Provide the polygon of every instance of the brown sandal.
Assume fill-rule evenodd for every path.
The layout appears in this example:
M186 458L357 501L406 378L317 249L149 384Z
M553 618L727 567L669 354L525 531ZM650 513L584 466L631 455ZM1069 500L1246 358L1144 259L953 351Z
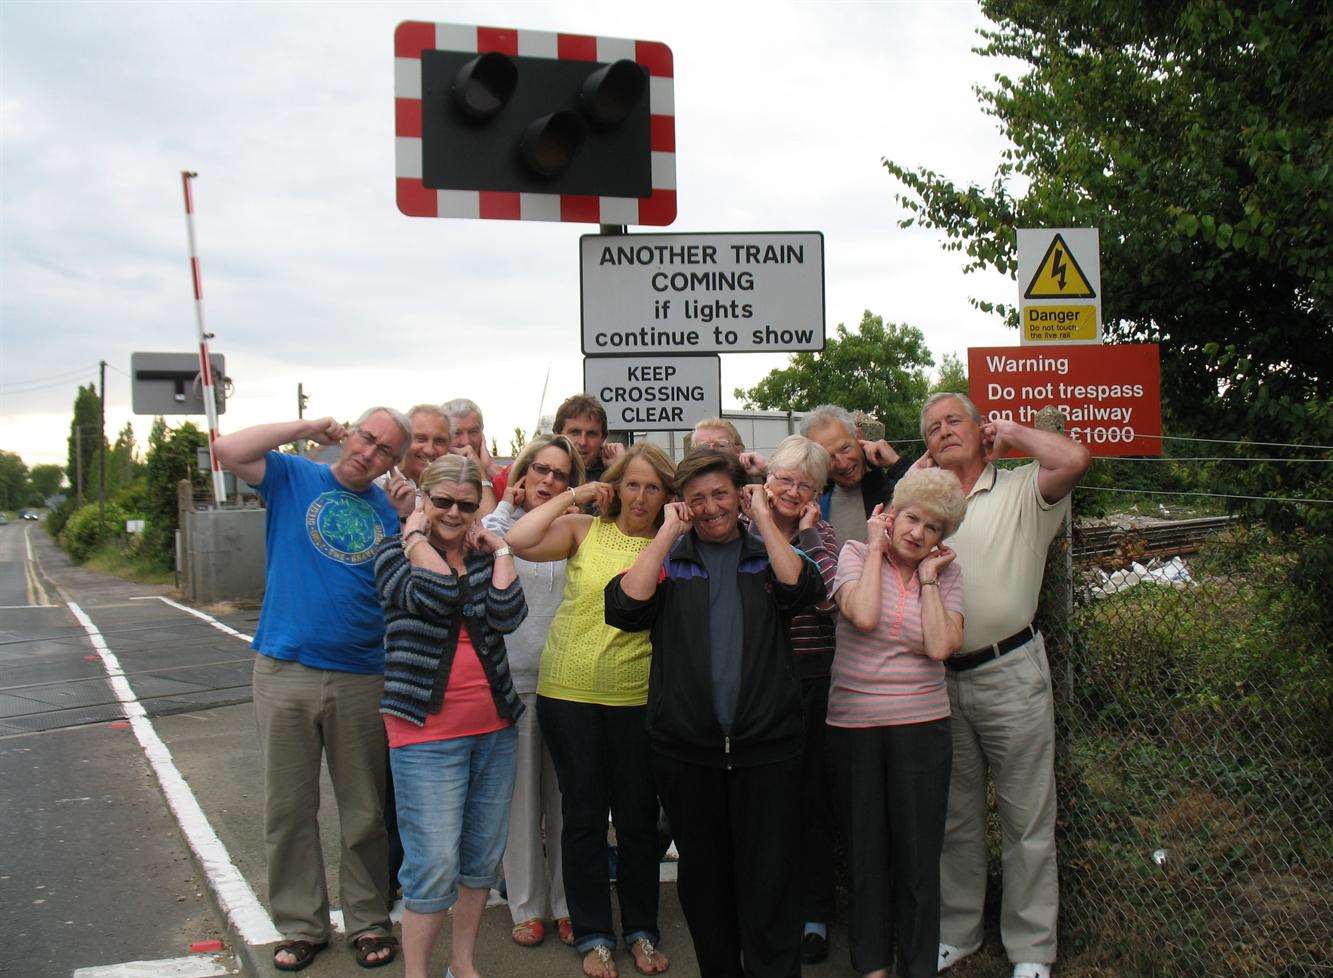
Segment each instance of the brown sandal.
M378 968L389 964L397 957L398 943L395 938L371 933L359 935L353 942L353 947L358 965L364 968ZM371 960L371 955L387 948L391 952L382 958L375 960Z
M274 966L277 970L293 972L302 970L310 965L317 954L328 946L328 941L316 942L298 939L279 942L274 948ZM296 959L289 963L278 962L277 955L281 952L286 952Z

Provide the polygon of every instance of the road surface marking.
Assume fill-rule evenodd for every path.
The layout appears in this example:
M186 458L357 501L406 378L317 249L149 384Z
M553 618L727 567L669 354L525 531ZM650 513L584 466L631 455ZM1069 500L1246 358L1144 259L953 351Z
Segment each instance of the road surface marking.
M207 622L218 630L247 642L253 642L253 636L239 631L229 626L215 618L203 612L172 600L163 596L134 597L129 600L158 600L177 609Z
M24 527L24 536L27 558L24 565L28 600L31 605L42 606L48 606L52 604L36 573L35 566L36 560L29 535L30 528Z
M0 606L0 610L36 609L41 608L59 608L62 606L51 604L24 604L22 605L14 605Z
M236 974L238 969L233 966L228 966L218 961L218 955L194 955L185 957L147 961L138 961L109 965L79 968L74 971L72 978L211 978Z
M102 635L90 618L75 602L67 601L68 608L83 627L107 672L109 682L161 785L162 789L187 841L203 868L219 905L240 937L251 945L269 944L283 939L245 878L237 869L190 788L175 765L170 752L155 730L144 709L125 677L117 657L108 647Z

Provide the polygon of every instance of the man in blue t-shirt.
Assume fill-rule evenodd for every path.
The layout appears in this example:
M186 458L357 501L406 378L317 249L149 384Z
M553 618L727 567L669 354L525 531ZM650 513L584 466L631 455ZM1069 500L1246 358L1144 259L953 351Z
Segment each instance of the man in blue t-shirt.
M347 934L362 965L386 964L397 952L386 907L387 843L383 818L386 740L378 708L383 686L383 615L374 590L373 557L378 542L399 531L399 516L384 491L372 483L402 459L412 438L408 419L388 407L368 409L350 429L329 418L260 425L218 438L213 448L222 465L259 489L266 503L266 590L254 641L253 697L265 773L265 828L270 907L276 927L286 939L275 948L274 964L281 970L299 970L330 941L331 929L318 821L321 754L325 755L337 799L342 840L339 869L340 896ZM303 439L343 448L332 466L276 451L281 446Z

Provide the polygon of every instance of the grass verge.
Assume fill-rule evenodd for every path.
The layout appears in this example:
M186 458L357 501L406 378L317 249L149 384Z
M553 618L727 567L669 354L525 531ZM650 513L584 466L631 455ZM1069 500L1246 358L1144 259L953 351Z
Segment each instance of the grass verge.
M142 558L126 555L113 544L106 544L94 551L82 565L88 569L139 583L161 585L175 585L175 573L171 570L163 570L156 565Z

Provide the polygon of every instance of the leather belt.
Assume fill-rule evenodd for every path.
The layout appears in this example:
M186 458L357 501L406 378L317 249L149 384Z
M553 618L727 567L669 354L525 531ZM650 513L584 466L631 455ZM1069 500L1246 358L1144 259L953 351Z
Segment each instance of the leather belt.
M1038 634L1030 623L1018 632L996 643L978 650L952 656L943 661L947 670L954 672L968 671L999 657L1031 641Z

